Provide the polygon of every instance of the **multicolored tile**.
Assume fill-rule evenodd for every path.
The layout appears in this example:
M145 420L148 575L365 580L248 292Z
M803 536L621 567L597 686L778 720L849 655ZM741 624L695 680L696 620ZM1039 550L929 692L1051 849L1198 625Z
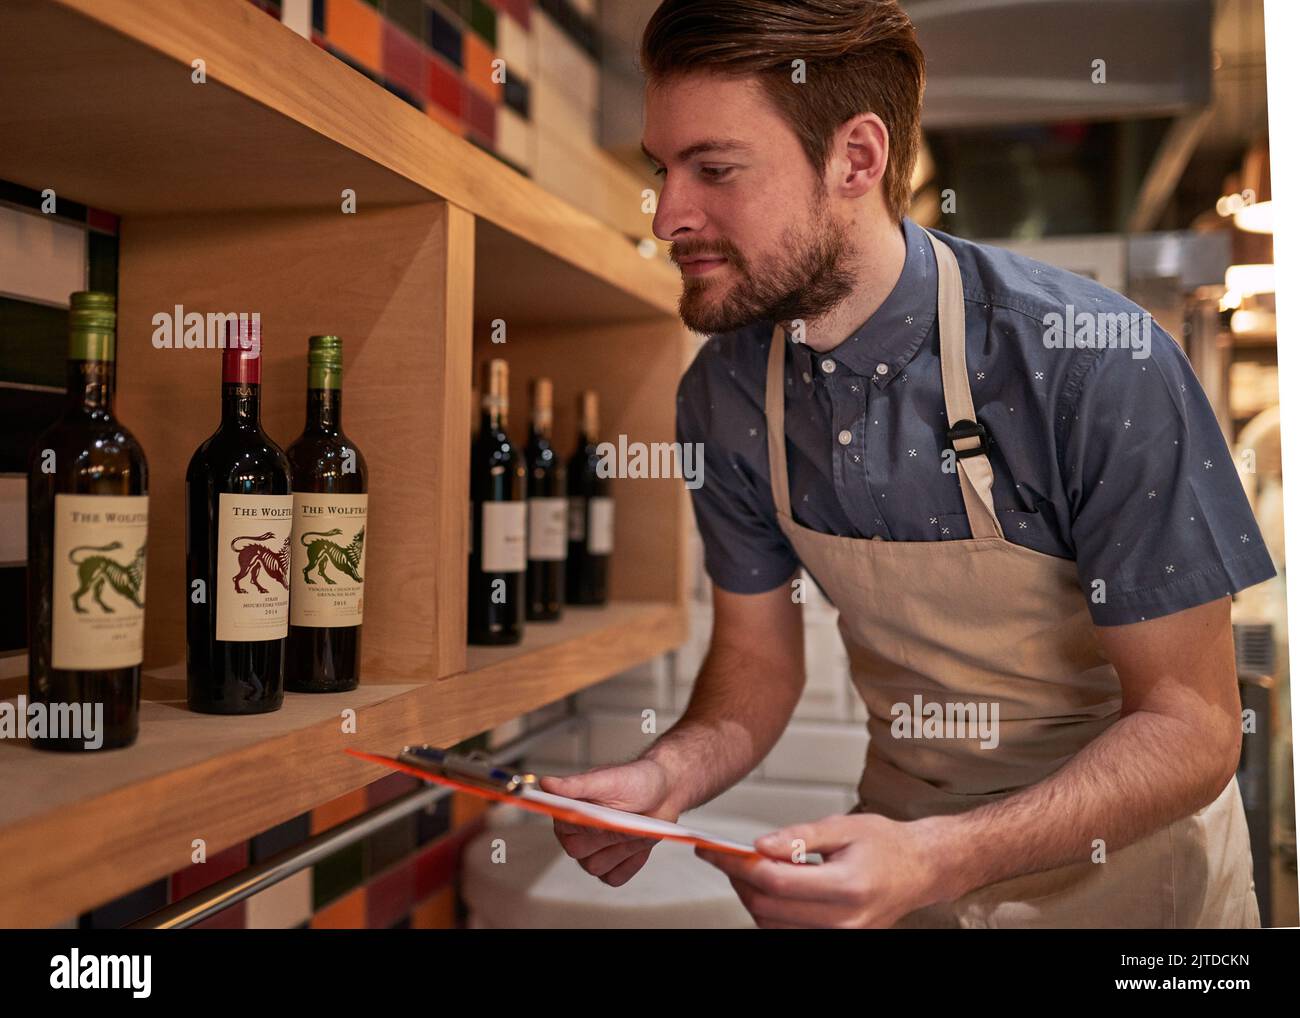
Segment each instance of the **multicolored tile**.
M360 0L327 0L325 24L325 34L331 46L345 53L354 60L372 70L382 67L382 32L383 20L376 9Z

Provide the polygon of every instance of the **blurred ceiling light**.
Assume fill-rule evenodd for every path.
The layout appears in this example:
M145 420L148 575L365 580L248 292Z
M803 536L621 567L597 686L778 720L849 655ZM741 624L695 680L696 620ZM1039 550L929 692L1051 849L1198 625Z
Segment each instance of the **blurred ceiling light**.
M1269 263L1245 264L1228 266L1225 276L1225 283L1229 290L1237 291L1243 298L1257 294L1275 292L1275 278L1274 265Z
M1245 309L1240 309L1233 312L1230 323L1231 330L1234 335L1243 338L1270 338L1276 335L1276 316L1268 311Z
M1234 225L1244 232L1273 234L1273 204L1271 200L1243 206L1233 214Z
M1240 307L1242 302L1242 295L1234 290L1226 289L1219 302L1219 311L1224 312L1236 309Z

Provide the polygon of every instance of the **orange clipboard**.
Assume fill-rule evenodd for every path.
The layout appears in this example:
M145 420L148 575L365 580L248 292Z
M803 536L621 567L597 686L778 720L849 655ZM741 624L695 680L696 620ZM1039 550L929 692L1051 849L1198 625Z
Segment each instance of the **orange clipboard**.
M578 825L599 828L651 839L677 841L744 857L767 858L755 848L674 823L568 798L541 790L535 775L509 773L480 758L456 755L432 747L408 747L403 750L404 760L349 748L343 751L355 757L438 784Z

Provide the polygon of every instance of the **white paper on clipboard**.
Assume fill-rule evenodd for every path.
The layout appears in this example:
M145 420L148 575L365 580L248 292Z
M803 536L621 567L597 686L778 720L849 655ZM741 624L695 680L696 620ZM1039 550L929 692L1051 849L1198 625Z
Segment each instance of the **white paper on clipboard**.
M657 818L650 817L552 793L526 786L518 793L518 797L581 813L594 819L600 819L653 836L670 834L695 838L714 846L749 852L755 852L754 846L709 834L698 829Z

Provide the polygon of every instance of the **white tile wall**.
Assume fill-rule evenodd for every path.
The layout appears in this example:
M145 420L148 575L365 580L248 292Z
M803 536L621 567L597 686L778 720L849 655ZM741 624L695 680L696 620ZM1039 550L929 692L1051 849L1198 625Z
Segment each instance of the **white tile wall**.
M531 123L503 104L497 107L496 116L496 143L499 154L525 170L532 171L534 167L535 155L535 129Z
M667 731L677 719L678 715L671 711L657 710L653 718L654 734L643 732L642 728L645 723L641 711L615 712L604 710L592 710L587 712L589 727L589 765L596 766L625 762L636 757L650 745L658 735Z
M0 260L0 294L67 308L69 293L86 289L86 233L84 229L45 215L35 214L0 205L0 251L8 253L21 252L21 257L6 257Z
M526 80L533 81L536 65L533 49L534 43L534 35L511 17L507 16L497 18L497 55L506 62L506 75L516 71Z
M596 62L566 36L557 24L544 12L535 8L530 19L535 42L536 66L535 80L549 82L566 93L572 102L581 110L594 111L597 107L599 88L599 72Z
M674 706L671 659L666 654L580 693L577 699L579 709L583 711L594 708L617 708L636 713L648 708L661 712L672 711Z
M246 929L292 929L312 916L312 869L305 869L290 876L249 898L247 902Z

